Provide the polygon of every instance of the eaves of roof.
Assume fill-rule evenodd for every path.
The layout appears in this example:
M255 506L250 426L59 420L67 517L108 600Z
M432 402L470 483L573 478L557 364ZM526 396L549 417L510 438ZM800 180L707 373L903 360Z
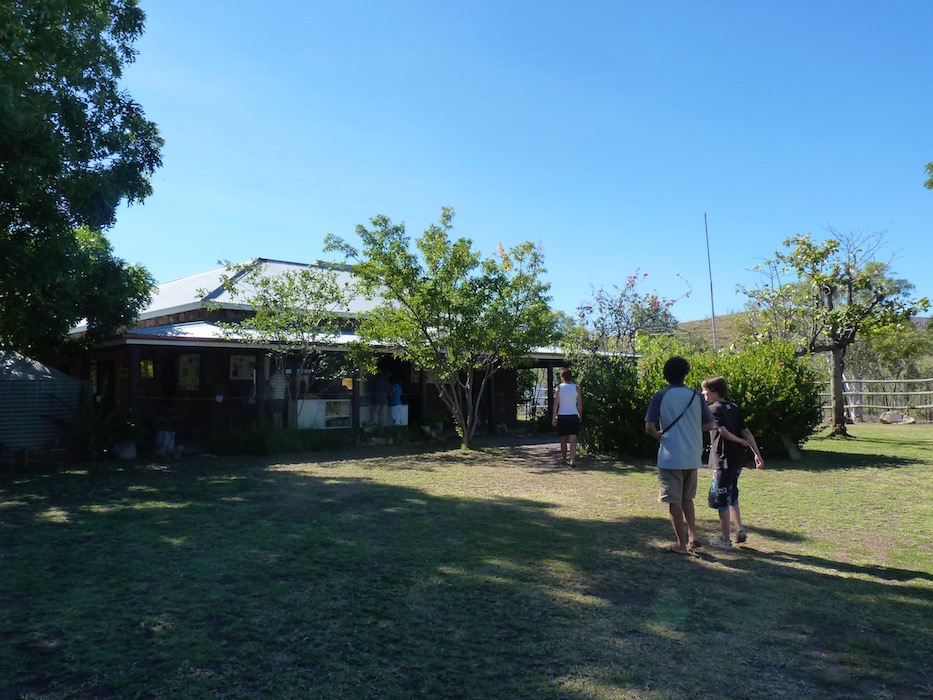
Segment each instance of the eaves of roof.
M139 346L195 346L201 348L229 348L233 346L249 349L264 349L269 346L265 343L251 342L248 337L232 335L225 332L218 324L206 321L195 321L137 329L131 329L112 339L101 343L96 347ZM351 334L342 334L336 341L322 346L331 349L340 350L358 337Z
M225 332L218 324L206 321L195 321L182 323L170 324L141 329L133 329L125 332L118 337L102 343L97 347L140 346L163 346L213 348L229 348L233 346L249 349L261 350L269 348L267 344L250 342L248 338L233 336ZM566 355L559 347L539 347L531 350L526 357L538 361L563 361ZM336 350L344 350L348 344L360 338L354 334L342 334L337 340L321 347Z

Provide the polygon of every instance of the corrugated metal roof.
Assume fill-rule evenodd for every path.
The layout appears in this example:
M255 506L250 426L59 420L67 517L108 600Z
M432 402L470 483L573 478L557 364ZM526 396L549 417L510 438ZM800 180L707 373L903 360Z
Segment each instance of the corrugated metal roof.
M216 304L223 308L234 308L247 309L248 305L237 303L232 295L223 287L222 277L229 272L225 266L157 285L150 303L139 315L138 320L141 321L203 308L207 303ZM263 258L256 258L240 265L252 263L263 264L263 277L274 277L290 271L306 268L331 269L331 264L321 261L309 264L275 260ZM351 301L349 311L351 316L371 310L377 303L359 296ZM338 281L348 283L353 281L353 276L348 269L338 267ZM83 332L87 330L86 320L72 328L71 333ZM249 286L244 285L243 290L247 295L250 291Z
M140 313L139 319L143 320L202 307L205 303L212 303L229 308L248 308L236 300L223 286L222 277L228 273L227 268L221 267L212 270L158 285L157 289L149 306ZM328 263L319 261L312 264L257 258L243 264L254 263L263 266L263 277L275 277L287 272L308 268L328 269ZM372 309L376 303L359 297L351 302L350 311L351 315ZM338 282L353 282L353 275L346 269L338 269ZM250 288L244 285L243 290L248 296Z
M14 351L8 351L0 350L0 380L11 381L33 381L38 380L76 382L77 380L64 373L54 369Z
M158 337L186 339L214 340L224 338L222 329L216 324L204 321L191 322L165 325L130 330L126 334L127 336L138 337Z
M83 383L69 377L67 381L42 381L0 382L0 450L20 450L74 445L78 438L76 432L62 426L74 422L83 389Z
M15 450L39 448L68 444L75 437L60 424L73 418L85 383L15 352L0 351L0 449Z

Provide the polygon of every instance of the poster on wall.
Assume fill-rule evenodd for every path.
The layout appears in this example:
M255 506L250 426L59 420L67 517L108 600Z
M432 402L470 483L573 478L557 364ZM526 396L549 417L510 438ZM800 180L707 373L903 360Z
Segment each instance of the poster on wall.
M252 376L256 358L251 355L232 355L230 359L230 373L229 378L232 380L252 380Z
M197 391L199 387L200 354L184 354L179 357L179 366L178 383L180 390L189 391Z

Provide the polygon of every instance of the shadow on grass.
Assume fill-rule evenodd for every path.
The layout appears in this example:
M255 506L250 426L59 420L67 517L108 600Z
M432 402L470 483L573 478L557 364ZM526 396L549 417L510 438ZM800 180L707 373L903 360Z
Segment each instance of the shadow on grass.
M721 692L721 657L755 660L736 697L846 697L883 690L893 697L915 697L929 690L933 597L926 572L860 567L782 552L771 555L750 550L685 557L664 552L671 529L659 505L658 518L625 517L609 522L566 517L554 505L528 498L454 498L338 472L322 477L249 462L208 460L171 466L130 466L0 478L0 528L5 544L0 572L0 689L0 697L305 697L624 698L705 698Z
M763 552L747 547L742 552L749 558L764 561L767 565L788 566L795 568L805 568L816 571L820 571L831 576L841 576L847 578L854 576L866 577L883 581L895 581L899 582L922 581L933 582L933 574L927 572L872 565L860 565L820 557L789 552L775 551Z
M808 451L804 453L804 459L798 462L784 461L766 461L766 468L774 470L785 470L815 472L824 472L848 469L871 468L899 468L913 466L924 463L923 460L897 457L867 453L839 453Z

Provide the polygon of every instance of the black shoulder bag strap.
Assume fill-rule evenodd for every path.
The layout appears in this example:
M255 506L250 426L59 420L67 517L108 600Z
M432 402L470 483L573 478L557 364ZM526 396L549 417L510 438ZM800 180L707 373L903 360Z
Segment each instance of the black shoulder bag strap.
M697 396L697 392L694 390L691 398L687 405L683 410L678 417L667 426L662 426L662 431L667 432L683 417L686 412L690 407Z

